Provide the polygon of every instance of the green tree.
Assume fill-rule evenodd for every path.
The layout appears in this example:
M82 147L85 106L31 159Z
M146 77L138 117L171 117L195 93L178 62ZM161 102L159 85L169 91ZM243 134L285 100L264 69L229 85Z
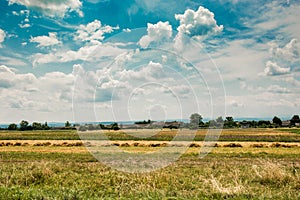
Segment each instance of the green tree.
M45 130L49 130L51 128L49 127L47 122L46 122L42 125L42 129Z
M233 117L230 116L226 117L226 118L224 122L224 127L227 128L233 128L238 126L236 122L234 121Z
M299 115L294 115L291 120L291 125L295 126L296 123L300 123L300 120Z
M71 127L71 123L70 125L69 121L66 121L65 126L67 128Z
M43 128L41 123L37 122L33 122L32 125L32 129L35 130L42 130Z
M282 121L279 117L275 116L274 117L272 121L273 123L279 126L282 126Z
M119 130L120 130L120 129L117 123L116 123L112 124L112 125L111 129L116 131Z
M8 126L8 130L17 130L17 124L13 123Z
M203 124L202 119L203 119L201 115L197 113L195 113L191 115L190 118L190 129L198 129L201 124Z
M28 121L22 120L20 123L20 130L23 131L28 130L29 126L28 128L29 122Z
M213 128L217 127L218 123L214 120L210 120L209 123L209 127Z

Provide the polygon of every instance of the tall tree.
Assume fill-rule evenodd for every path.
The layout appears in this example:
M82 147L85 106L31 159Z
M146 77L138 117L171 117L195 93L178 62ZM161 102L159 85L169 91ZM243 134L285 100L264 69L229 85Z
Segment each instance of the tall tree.
M282 121L279 117L275 116L274 117L272 121L273 123L279 126L282 126Z
M291 125L293 125L293 127L296 123L300 123L300 120L299 115L294 115L291 120Z
M70 125L69 121L66 121L65 126L67 128L71 127L71 123Z
M27 130L28 128L29 122L24 120L23 119L20 123L20 130L23 131Z
M11 123L8 127L8 130L17 130L17 124L12 123L12 125Z
M203 123L202 120L203 119L201 115L197 113L195 113L191 115L190 118L190 129L198 129L201 124Z

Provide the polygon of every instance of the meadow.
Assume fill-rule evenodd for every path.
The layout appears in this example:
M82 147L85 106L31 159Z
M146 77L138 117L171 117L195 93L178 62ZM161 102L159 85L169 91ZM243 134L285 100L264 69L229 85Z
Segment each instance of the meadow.
M206 130L199 130L196 135L196 139L186 153L178 160L169 166L149 173L127 173L118 171L97 161L88 151L76 131L56 131L0 132L0 199L225 199L300 199L300 146L299 129L230 129L224 131L212 152L202 159L199 158L199 153ZM155 136L150 130L128 130L130 131L104 132L112 140L112 145L118 146L127 151L144 153L155 151L165 145L177 132L173 130L158 130ZM100 134L95 131L87 134ZM187 135L190 130L185 130ZM146 136L151 136L149 140Z

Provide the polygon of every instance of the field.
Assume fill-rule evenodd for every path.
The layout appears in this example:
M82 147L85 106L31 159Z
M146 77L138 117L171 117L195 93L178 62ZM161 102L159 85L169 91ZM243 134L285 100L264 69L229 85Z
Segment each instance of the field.
M199 152L202 146L206 131L200 129L196 134L195 140L190 147L178 160L167 167L149 173L127 173L118 171L111 167L97 161L88 151L86 146L93 145L92 141L100 134L104 134L112 140L111 145L116 146L127 152L138 153L142 154L156 151L164 146L176 135L177 131L163 130L156 130L157 134L153 136L153 130L130 130L125 133L121 131L100 133L98 132L80 133L88 136L86 141L81 141L76 131L58 131L0 132L0 199L225 199L300 199L300 129L233 129L223 131L214 149L205 158L199 158ZM177 141L172 145L180 146L182 141ZM193 134L188 130L183 130L183 134Z

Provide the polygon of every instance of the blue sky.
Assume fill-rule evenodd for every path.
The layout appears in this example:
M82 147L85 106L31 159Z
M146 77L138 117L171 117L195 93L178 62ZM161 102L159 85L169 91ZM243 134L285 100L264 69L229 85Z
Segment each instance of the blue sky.
M0 81L1 105L0 122L18 122L23 119L31 121L95 121L157 119L174 119L187 118L196 111L208 119L219 116L248 117L267 117L271 118L275 115L286 118L299 113L300 97L299 88L300 52L299 41L300 29L299 18L300 2L291 0L262 1L254 0L224 0L208 1L189 0L185 1L165 0L123 0L66 0L62 1L50 0L2 0L0 4Z

